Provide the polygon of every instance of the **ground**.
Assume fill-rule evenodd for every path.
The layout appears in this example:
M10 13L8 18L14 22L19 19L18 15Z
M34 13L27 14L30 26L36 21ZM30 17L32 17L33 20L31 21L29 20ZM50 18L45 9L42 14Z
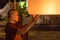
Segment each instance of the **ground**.
M36 30L32 30L32 28L29 32L29 40L60 40L60 31L46 31ZM4 40L5 36L5 34L2 30L0 33L0 40ZM3 30L5 29L3 28L2 26L0 30L4 29Z

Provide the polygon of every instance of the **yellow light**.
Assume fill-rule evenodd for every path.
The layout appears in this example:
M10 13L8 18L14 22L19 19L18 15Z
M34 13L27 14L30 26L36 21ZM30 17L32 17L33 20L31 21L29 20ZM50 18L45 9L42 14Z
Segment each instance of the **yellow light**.
M29 14L33 14L44 15L56 15L60 14L60 1L58 0L28 0L28 10Z
M42 9L41 14L41 15L45 14L46 15L52 14L56 14L56 2L50 2L46 3L43 5L41 11Z

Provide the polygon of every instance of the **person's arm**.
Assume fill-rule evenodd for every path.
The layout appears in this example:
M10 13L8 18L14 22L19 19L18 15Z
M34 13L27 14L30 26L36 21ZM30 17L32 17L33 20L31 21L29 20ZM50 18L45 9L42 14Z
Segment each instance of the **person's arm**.
M21 34L23 35L27 32L32 28L36 21L35 19L37 18L35 17L36 18L32 19L30 23L27 25L21 30L20 31Z

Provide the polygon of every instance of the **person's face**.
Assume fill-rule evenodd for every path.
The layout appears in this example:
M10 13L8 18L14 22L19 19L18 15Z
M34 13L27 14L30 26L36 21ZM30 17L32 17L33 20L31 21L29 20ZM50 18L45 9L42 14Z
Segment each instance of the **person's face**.
M10 19L13 20L17 21L18 23L19 19L18 12L15 10L14 10L9 13L12 13Z

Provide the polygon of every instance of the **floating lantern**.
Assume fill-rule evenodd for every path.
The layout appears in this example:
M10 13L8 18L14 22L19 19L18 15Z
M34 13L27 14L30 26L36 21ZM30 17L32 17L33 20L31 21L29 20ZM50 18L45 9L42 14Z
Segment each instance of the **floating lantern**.
M35 15L33 14L40 15L60 15L60 0L28 0L28 10L29 14Z

